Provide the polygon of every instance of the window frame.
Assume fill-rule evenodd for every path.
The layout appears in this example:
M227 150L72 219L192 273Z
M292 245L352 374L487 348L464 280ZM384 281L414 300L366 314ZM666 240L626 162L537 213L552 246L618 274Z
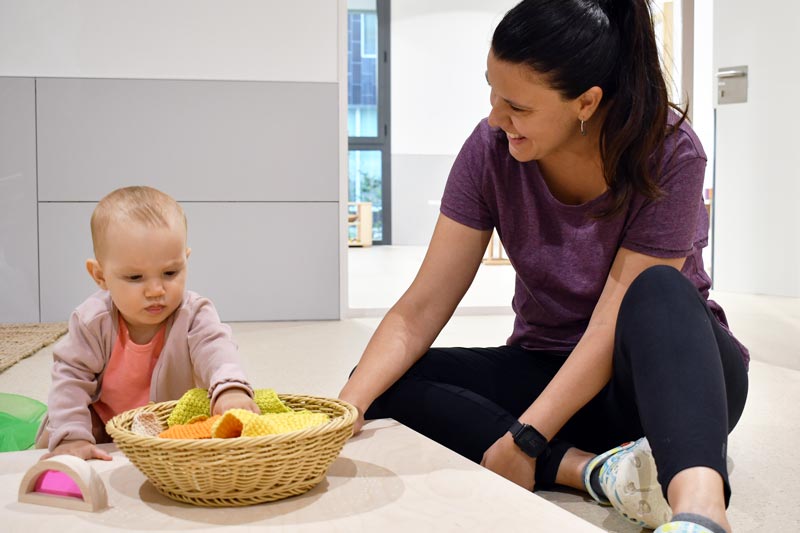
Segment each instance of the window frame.
M348 159L350 151L381 151L381 179L382 239L373 241L374 245L388 245L392 243L391 204L391 132L390 121L391 117L390 84L390 0L376 0L377 23L378 39L377 59L378 73L377 104L378 120L377 136L371 137L348 137ZM349 14L359 10L348 10ZM348 194L348 201L352 201Z

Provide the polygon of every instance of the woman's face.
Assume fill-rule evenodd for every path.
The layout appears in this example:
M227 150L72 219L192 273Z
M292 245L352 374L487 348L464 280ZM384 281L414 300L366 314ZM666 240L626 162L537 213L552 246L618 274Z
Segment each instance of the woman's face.
M490 50L487 62L487 81L491 87L490 103L492 107L488 120L492 127L501 128L507 135L510 154L520 162L541 160L551 155L576 148L574 143L580 136L579 99L571 100L564 99L560 92L550 87L545 77L527 66L498 60Z

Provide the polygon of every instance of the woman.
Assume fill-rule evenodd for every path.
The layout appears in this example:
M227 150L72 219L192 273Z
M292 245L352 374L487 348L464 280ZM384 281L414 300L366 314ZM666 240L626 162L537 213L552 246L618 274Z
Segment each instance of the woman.
M647 0L525 0L506 14L494 33L487 64L492 110L467 140L453 166L442 201L441 213L424 262L410 288L386 315L340 395L359 409L358 431L366 418L392 417L528 489L558 484L588 491L599 503L610 503L631 521L667 532L730 532L726 514L730 494L726 464L726 437L740 417L746 400L748 352L729 333L721 307L707 299L710 280L703 269L702 248L707 244L708 220L701 195L706 158L696 135L668 101ZM494 227L498 232L517 275L514 299L515 325L505 347L430 349L474 278Z

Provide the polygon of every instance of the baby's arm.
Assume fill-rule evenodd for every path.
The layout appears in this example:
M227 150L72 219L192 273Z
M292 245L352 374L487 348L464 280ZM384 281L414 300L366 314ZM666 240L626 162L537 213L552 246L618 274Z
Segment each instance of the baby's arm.
M201 298L192 318L188 338L190 354L195 374L201 378L201 386L209 389L213 414L220 414L231 408L241 408L257 413L261 412L253 400L253 389L247 379L241 366L237 346L233 339L230 327L221 322L212 302L206 298Z
M68 334L55 346L53 353L52 383L48 397L47 431L49 435L48 446L51 451L55 451L63 443L87 442L93 445L95 441L93 419L90 405L97 392L97 377L102 371L104 365L102 335L98 334L99 328L94 324L85 324L76 312L70 318Z
M112 460L111 456L91 442L83 440L75 440L69 441L65 440L55 447L53 451L42 456L39 460L43 460L53 456L65 454L75 456L85 460L93 459Z
M260 410L248 392L241 388L230 388L221 392L217 397L214 406L214 415L221 414L230 409L244 409L255 413L260 414Z

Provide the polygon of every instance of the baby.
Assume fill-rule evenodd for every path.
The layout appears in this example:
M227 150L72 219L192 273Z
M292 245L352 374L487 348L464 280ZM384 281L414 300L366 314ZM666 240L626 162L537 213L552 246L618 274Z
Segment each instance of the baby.
M118 413L156 401L178 400L188 389L198 387L208 389L213 414L219 414L233 408L242 408L258 413L259 409L253 401L253 390L239 364L238 353L229 327L221 322L211 301L185 289L188 256L186 218L180 205L168 195L149 187L136 186L115 190L98 203L90 220L95 257L86 261L86 268L101 290L92 295L71 314L68 334L55 346L51 388L48 399L48 413L37 438L37 447L48 447L51 452L42 458L63 454L110 460L110 456L95 445L109 440L104 428L107 421Z

